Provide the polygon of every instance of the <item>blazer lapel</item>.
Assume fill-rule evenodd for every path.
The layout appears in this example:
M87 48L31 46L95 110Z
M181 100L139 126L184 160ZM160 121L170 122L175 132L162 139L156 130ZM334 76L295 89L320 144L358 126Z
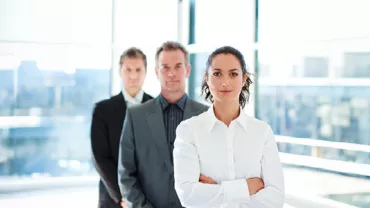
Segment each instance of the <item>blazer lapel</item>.
M196 115L196 114L198 110L194 107L193 102L192 100L188 98L188 99L185 106L184 111L183 120L189 119L190 118L195 115Z
M165 164L170 168L172 167L171 160L171 158L168 145L167 143L165 127L164 125L163 118L162 110L158 99L156 99L154 103L153 110L150 112L146 113L148 125L149 125L151 132L153 136L154 143L158 151L158 152L164 160Z
M119 118L120 122L123 122L126 112L126 108L127 108L125 100L123 95L121 94L123 93L119 93L119 94L113 97L113 99L115 102L115 109L117 113L117 117Z
M146 93L144 91L143 100L142 98L142 103L143 103L151 99L152 99L152 97Z

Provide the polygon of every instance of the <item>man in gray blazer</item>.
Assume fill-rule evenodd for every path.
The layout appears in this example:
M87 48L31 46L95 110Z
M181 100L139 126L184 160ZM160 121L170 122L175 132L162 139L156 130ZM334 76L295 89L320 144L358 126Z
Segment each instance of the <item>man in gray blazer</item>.
M161 92L158 97L141 105L130 108L127 111L121 137L120 146L118 168L118 177L122 200L121 206L125 207L144 208L178 208L182 207L174 188L173 159L172 154L174 141L176 136L175 131L180 122L204 112L208 107L189 98L185 92L185 82L190 73L190 66L188 63L188 53L184 47L180 44L175 42L166 42L156 51L156 73L161 85Z

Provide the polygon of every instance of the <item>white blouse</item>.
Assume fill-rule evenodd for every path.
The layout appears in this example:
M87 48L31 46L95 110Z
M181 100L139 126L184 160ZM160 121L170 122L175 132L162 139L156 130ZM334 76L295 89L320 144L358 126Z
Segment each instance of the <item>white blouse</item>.
M284 179L276 142L272 130L269 125L261 121L246 115L242 109L237 119L233 120L228 127L216 118L212 106L208 111L199 115L182 122L178 127L176 131L177 137L175 141L173 154L174 160L175 189L183 206L188 207L246 208L246 207L255 208L263 207L266 208L281 208L284 204ZM259 177L264 181L265 187L255 194L250 195L246 178ZM218 184L204 184L199 182L199 177L201 173L213 179Z

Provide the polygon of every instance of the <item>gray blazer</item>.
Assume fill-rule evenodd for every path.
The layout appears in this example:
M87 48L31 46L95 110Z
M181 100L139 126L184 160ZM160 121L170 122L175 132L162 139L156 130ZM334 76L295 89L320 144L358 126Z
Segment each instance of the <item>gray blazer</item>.
M167 142L162 110L158 97L141 105L132 107L127 110L121 137L120 144L118 167L118 180L122 197L127 203L128 207L139 208L177 208L182 207L174 188L174 182L173 165L171 162L171 154ZM208 107L193 100L188 98L185 105L183 120L187 119L207 111Z

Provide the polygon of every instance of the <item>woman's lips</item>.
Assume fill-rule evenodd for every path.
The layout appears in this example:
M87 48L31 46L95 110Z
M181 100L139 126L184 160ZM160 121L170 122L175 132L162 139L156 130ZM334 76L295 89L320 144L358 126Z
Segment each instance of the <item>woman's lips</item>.
M221 90L220 93L225 94L232 92L232 90Z

